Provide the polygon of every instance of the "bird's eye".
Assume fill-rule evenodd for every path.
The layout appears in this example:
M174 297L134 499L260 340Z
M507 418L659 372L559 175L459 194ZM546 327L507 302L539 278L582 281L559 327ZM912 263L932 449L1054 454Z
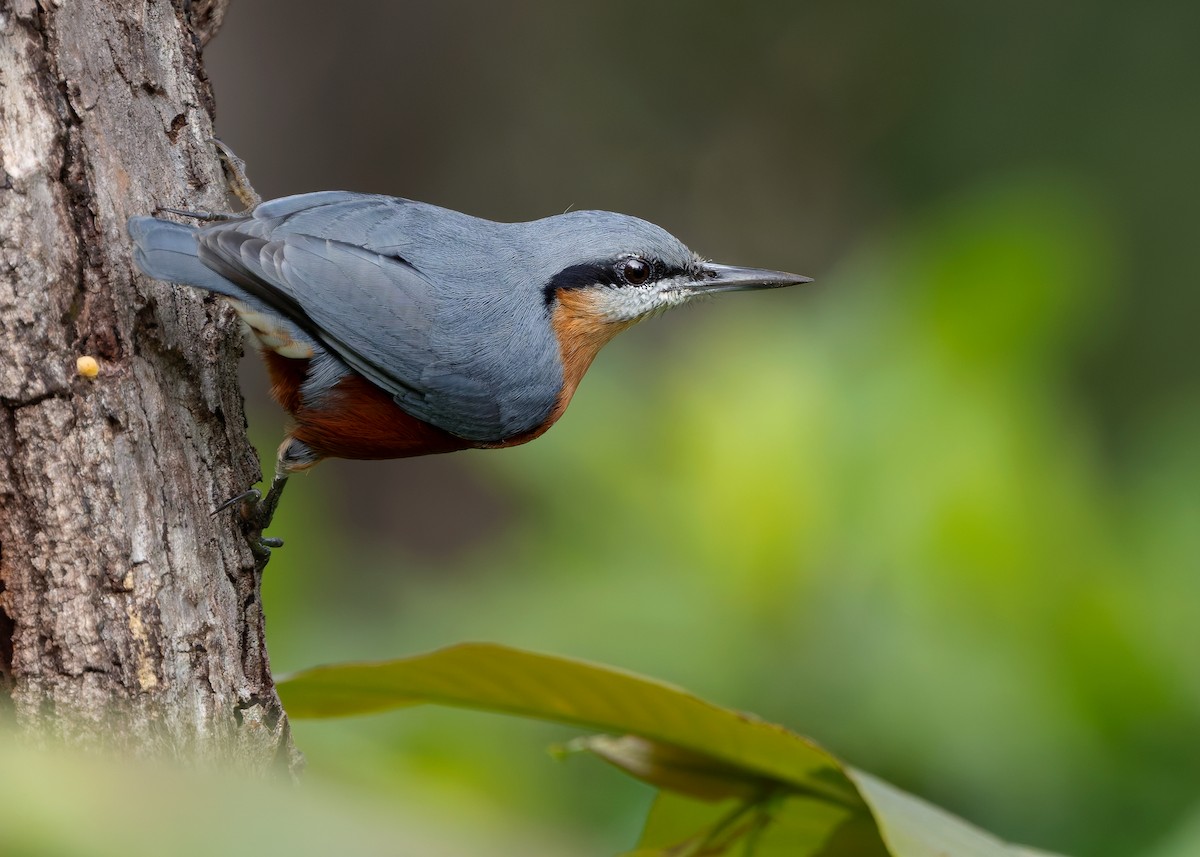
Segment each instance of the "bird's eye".
M638 257L632 257L622 261L617 268L623 280L630 285L637 286L644 284L650 277L653 268L647 261Z

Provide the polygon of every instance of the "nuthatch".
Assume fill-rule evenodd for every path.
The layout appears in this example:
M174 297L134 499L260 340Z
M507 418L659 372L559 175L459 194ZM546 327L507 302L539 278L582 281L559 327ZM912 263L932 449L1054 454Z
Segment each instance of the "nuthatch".
M795 274L707 263L663 229L641 219L604 211L575 211L530 222L500 223L401 198L345 192L317 192L268 201L247 212L193 227L147 216L129 219L138 268L155 279L197 287L224 296L256 335L273 383L272 395L296 422L278 451L274 483L266 499L254 491L235 499L260 500L253 518L265 528L288 476L328 457L379 459L518 445L536 438L560 418L598 350L622 330L655 313L713 293L791 286L811 281Z

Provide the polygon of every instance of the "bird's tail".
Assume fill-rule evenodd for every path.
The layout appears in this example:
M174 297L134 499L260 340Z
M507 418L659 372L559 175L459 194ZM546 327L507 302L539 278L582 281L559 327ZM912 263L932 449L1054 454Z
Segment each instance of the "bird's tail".
M135 244L134 261L142 272L155 279L194 286L224 295L238 296L239 290L226 279L204 265L198 257L199 247L196 238L197 228L147 216L130 217L127 225L128 231Z
M154 279L197 287L231 299L233 308L254 333L261 347L287 358L305 358L323 357L324 353L314 338L300 329L291 319L205 265L200 259L196 227L145 216L129 218L127 229L135 245L134 260L140 271Z

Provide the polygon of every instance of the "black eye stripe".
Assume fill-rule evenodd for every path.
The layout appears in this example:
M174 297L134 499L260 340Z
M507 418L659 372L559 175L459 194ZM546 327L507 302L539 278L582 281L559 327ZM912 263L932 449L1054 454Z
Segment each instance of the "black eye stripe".
M560 289L573 289L590 287L597 284L618 285L620 281L611 263L605 262L597 262L574 265L564 269L553 276L543 289L544 298L547 305L552 303Z
M624 257L615 261L608 260L584 263L570 266L556 273L543 288L544 301L548 307L553 302L559 289L574 289L604 285L616 287L628 287L628 283L622 276L619 269L621 265L635 257ZM659 260L651 260L636 256L651 266L649 277L639 285L644 286L653 282L682 275L689 275L693 274L688 268L680 266L669 266Z

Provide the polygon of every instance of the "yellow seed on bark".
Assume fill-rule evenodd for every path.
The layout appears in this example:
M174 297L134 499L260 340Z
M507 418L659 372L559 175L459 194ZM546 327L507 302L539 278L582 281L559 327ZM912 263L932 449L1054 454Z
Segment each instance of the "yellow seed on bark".
M99 365L95 358L88 356L80 356L77 360L77 370L78 374L89 379L97 377L99 370Z

